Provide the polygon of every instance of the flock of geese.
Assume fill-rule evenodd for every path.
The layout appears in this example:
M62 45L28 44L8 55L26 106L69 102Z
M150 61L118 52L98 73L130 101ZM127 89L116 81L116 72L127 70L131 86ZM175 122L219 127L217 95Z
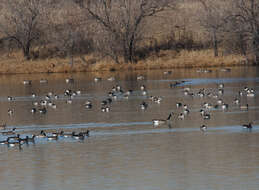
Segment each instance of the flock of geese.
M220 109L224 111L229 109L229 105L223 101L224 89L224 83L218 85L216 92L202 88L196 93L189 87L184 87L185 81L174 81L176 82L168 84L170 89L178 88L182 89L183 95L192 97L197 96L202 98L207 97L216 100L216 105L209 102L204 102L199 110L201 117L205 120L209 120L211 117L211 110ZM16 133L16 127L8 131L5 123L0 126L0 134L7 136L6 140L0 141L0 144L4 144L12 147L18 145L20 146L24 144L35 143L36 138L44 138L50 140L56 140L59 138L64 138L69 137L82 140L89 136L89 130L77 133L73 132L69 133L62 131L47 134L46 132L42 131L38 134L33 134L24 138L22 138L20 134ZM57 107L54 101L59 99L61 95L57 95L52 92L48 92L45 96L38 101L36 101L37 94L33 93L31 95L33 102L32 101L33 108L29 111L33 114L38 112L41 114L47 114L48 108L56 109ZM124 91L120 85L116 85L110 89L110 90L107 94L107 98L100 102L101 107L100 112L110 112L112 102L120 97L128 99L133 94L133 90ZM176 113L170 112L166 119L153 119L152 122L154 127L165 125L171 126L173 119L178 119L182 120L189 115L191 111L188 105L181 102L176 103L176 108L183 111ZM239 106L240 110L249 110L249 104L243 105L241 104L240 100L242 96L255 97L255 90L251 88L245 87L240 91L239 91L232 103ZM64 96L67 104L72 104L72 100L77 96L81 96L81 91L77 90L65 89L62 98ZM160 104L162 100L162 97L156 96L150 96L145 85L141 85L139 90L141 94L147 98L147 100ZM92 109L94 105L89 99L84 104L85 109ZM145 99L140 105L140 109L145 110L148 108L148 104ZM253 122L243 125L243 128L251 130ZM74 83L74 78L68 78L64 80L67 83ZM24 80L23 85L32 85L32 81L28 80ZM204 124L200 126L200 130L204 132L208 129ZM102 78L95 77L93 82L98 82L102 80ZM48 83L48 79L41 79L39 83ZM15 110L9 109L7 114L13 115ZM7 96L8 101L14 101L15 97ZM138 76L136 80L143 80L145 76ZM114 81L115 77L109 77L107 81ZM171 74L171 71L167 71L163 73L167 75ZM229 70L225 71L229 73Z
M224 92L224 86L226 86L222 83L218 85L217 92L215 93L212 92L208 89L203 89L205 88L200 89L197 93L192 92L191 88L187 87L183 88L183 95L185 96L189 96L193 97L195 96L203 98L206 97L216 100L216 104L213 105L213 103L205 102L202 105L199 111L199 112L201 116L204 120L208 120L211 119L211 113L209 113L213 110L218 110L227 111L229 108L229 104L225 103L222 98L223 98ZM244 111L248 111L249 107L249 105L248 104L242 105L240 100L242 96L253 97L255 97L255 90L252 88L245 87L240 91L238 92L237 96L238 97L233 100L232 104L239 106L239 109ZM180 119L182 120L189 115L190 111L189 106L180 102L176 103L176 105L177 110L178 109L182 107L183 111L177 114L176 115L176 119ZM173 118L174 113L170 112L168 117L166 118L168 119L154 119L153 121L153 125L155 126L164 125L166 124L171 127L171 123ZM177 81L175 82L170 84L170 88L175 88L179 86L184 83L186 82L184 81ZM244 124L242 125L243 129L251 130L254 127L252 126L253 122L249 122L248 124ZM208 127L204 124L200 126L200 131L205 132L206 131ZM224 71L229 73L229 70ZM203 71L198 71L201 72Z

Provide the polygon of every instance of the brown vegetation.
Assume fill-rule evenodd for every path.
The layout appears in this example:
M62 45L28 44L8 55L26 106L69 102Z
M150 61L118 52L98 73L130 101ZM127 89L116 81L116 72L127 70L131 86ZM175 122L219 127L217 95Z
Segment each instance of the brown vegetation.
M255 64L259 63L259 2L254 0L233 0L227 1L197 0L115 0L4 0L0 2L0 54L1 58L0 65L0 73L24 73L47 72L78 72L102 70L141 69L151 69L185 67L200 67L240 65L251 63Z

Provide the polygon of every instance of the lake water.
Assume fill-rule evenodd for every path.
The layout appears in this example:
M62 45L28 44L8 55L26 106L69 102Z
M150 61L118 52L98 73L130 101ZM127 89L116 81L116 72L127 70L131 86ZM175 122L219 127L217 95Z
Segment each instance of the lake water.
M0 144L0 189L25 190L83 190L87 189L94 190L173 190L258 190L259 186L259 92L259 67L235 67L229 72L224 72L219 68L215 68L210 72L199 72L195 69L172 70L172 74L165 75L161 70L152 71L97 73L59 74L15 75L0 75L0 121L7 124L8 131L15 127L22 137L38 134L43 129L49 134L54 131L76 132L90 130L90 136L84 140L78 140L60 137L57 141L50 141L46 139L36 139L34 144L23 145L19 148ZM228 104L228 109L224 111L220 108L210 110L211 120L204 120L199 112L204 102L208 102L213 105L217 104L217 99L210 97L198 97L197 92L204 87L206 93L218 94L219 83L224 83L224 94L218 97ZM110 112L102 112L100 102L108 97L107 94L115 85L119 85L126 91L130 89L134 92L127 98L120 95L110 105ZM52 100L57 106L56 110L47 106L47 114L34 113L29 112L34 107L33 102L42 100L49 91L60 96L56 101L52 96ZM173 119L170 125L153 126L152 119L166 119L170 112L174 112ZM63 96L65 89L81 90L81 94L72 99L72 104L66 104L67 97ZM176 102L188 105L190 112L183 120L176 117L182 112L184 108L176 108ZM255 97L239 96L239 91L244 92L244 87L253 88L255 92ZM149 96L159 96L163 99L159 104L148 99ZM253 130L246 130L242 128L243 124L253 121ZM175 88L169 88L170 84L176 81L186 81ZM85 108L84 103L88 100L92 101L93 108L89 110ZM183 89L189 87L194 96L184 95ZM148 105L146 110L141 110L140 105L144 100ZM141 85L146 85L147 95L142 95ZM74 78L74 83L69 84L65 83L65 78ZM204 124L209 128L203 133L199 127ZM23 80L32 80L32 85L24 85ZM103 77L102 81L94 82L94 77ZM249 110L241 109L240 105L249 105ZM241 99L239 105L233 103L235 98ZM38 82L43 78L48 80L47 84ZM8 108L14 111L13 115L8 115ZM108 77L115 77L115 81L107 81ZM15 97L13 101L8 101L7 96ZM137 76L144 76L144 80L137 80ZM5 140L6 136L0 134L0 140ZM35 98L31 97L32 92L36 94Z

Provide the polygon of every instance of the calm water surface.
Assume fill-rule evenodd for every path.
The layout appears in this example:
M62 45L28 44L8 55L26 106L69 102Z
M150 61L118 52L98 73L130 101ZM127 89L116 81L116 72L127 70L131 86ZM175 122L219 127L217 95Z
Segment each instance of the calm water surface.
M108 189L115 190L208 190L258 190L259 183L259 67L237 67L228 72L223 72L218 68L212 69L211 73L198 73L196 69L180 70L172 70L172 74L164 75L163 71L62 74L12 75L0 75L0 121L7 124L9 130L15 127L22 136L37 134L43 129L49 133L56 130L75 131L83 131L90 129L90 137L82 141L75 140L70 138L60 138L56 141L49 141L45 139L36 139L35 144L24 145L20 148L0 145L0 189L24 190L51 190L55 189L70 190L83 190L87 189L96 190ZM183 88L189 87L195 95L200 89L205 88L207 92L217 93L219 83L225 83L224 95L220 98L230 106L226 112L219 109L211 110L211 120L203 120L198 112L205 101L216 105L216 99L206 97L202 98L197 96L192 97L183 95ZM106 113L101 112L101 101L107 99L107 93L114 85L121 85L124 90L132 89L133 93L127 100L122 95L112 102L110 112ZM57 105L57 109L48 108L47 114L31 114L30 110L34 107L32 103L43 99L46 94L50 91L60 96L60 99L52 101ZM154 127L152 123L152 119L160 118L165 119L171 111L175 113L171 126L165 125ZM183 110L175 108L178 101L189 106L190 114L183 120L178 119L177 115ZM63 96L64 89L81 90L81 94L73 99L71 104L66 104L67 98ZM256 89L255 97L238 96L238 92L243 90L245 86ZM250 104L248 111L241 109L232 102L236 97L240 99L242 105ZM178 80L185 80L184 84L172 89L168 85ZM163 99L160 104L150 101L148 96L159 96ZM252 121L254 128L250 131L242 129L242 125ZM93 103L93 108L89 110L85 109L84 103L90 99ZM144 84L147 88L148 95L143 97L140 88ZM147 110L141 110L139 104L144 101L149 104ZM71 84L65 84L65 78L74 78L75 82ZM208 126L207 132L201 132L200 127L203 123ZM33 85L23 85L23 80L31 80ZM48 84L42 84L38 81L43 78L48 79ZM10 117L6 111L11 108L15 113ZM103 77L102 81L94 82L94 77ZM6 96L13 96L16 100L8 101ZM140 75L144 76L145 80L135 80ZM115 77L115 81L106 81L110 77ZM0 141L7 138L0 134ZM36 98L31 97L32 92L37 94Z

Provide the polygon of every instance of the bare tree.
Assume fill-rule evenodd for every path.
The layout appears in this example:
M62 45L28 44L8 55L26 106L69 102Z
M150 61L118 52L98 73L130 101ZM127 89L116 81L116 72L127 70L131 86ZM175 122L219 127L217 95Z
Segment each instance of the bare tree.
M1 3L5 10L3 11L2 18L2 23L0 23L0 30L4 35L4 40L11 40L15 41L22 50L25 58L30 60L30 50L33 42L39 39L41 35L40 24L40 20L43 13L43 9L48 1L44 0L2 0Z
M259 1L257 0L235 0L237 1L233 1L234 7L234 11L230 14L229 19L230 22L234 22L236 23L238 27L236 27L234 31L239 33L242 38L242 40L244 40L249 44L250 44L252 55L253 53L253 60L257 65L259 62Z
M226 16L224 13L224 10L222 9L222 5L224 5L221 1L207 0L199 0L200 4L201 3L204 10L204 15L201 20L201 24L210 34L212 38L214 51L214 56L217 57L218 55L219 37L219 33L222 31L225 24L225 20Z
M141 37L141 27L143 27L144 21L146 17L151 17L164 10L169 6L172 1L166 0L159 1L155 0L74 0L77 4L87 12L93 19L97 21L108 34L111 38L113 42L110 41L108 45L112 53L114 58L118 61L118 55L122 54L125 62L134 62L134 55L136 48L136 43Z

